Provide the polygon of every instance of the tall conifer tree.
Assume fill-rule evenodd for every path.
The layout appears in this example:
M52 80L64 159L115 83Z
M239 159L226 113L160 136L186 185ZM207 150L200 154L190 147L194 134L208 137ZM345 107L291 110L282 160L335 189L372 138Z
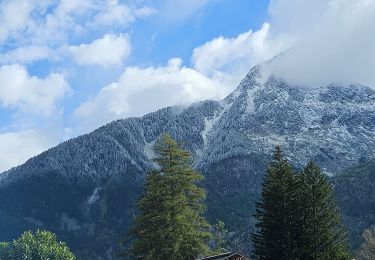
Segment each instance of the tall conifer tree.
M283 158L281 149L278 145L275 150L273 160L269 166L264 180L262 192L262 197L260 202L256 204L256 211L255 218L259 221L256 225L257 233L251 235L254 246L254 256L256 259L273 260L288 260L297 259L298 250L295 236L299 233L294 229L298 228L296 224L298 216L296 211L298 202L297 197L298 187L296 177L292 169L287 160Z
M203 176L192 169L190 154L179 146L177 142L168 135L163 135L153 148L157 157L153 160L159 165L159 169L148 174L145 187L145 194L140 200L138 204L140 215L136 218L133 230L136 240L130 250L130 254L137 259L168 259L175 260L194 259L209 252L208 243L211 237L209 231L209 225L203 216L205 209L204 201L205 195L204 189L196 185L197 182L202 180Z
M300 200L300 212L302 219L300 230L301 231L299 240L300 246L300 259L309 259L313 260L330 259L349 259L347 243L346 237L346 233L342 224L340 211L336 204L330 183L317 165L310 161L299 176L300 182L299 196Z

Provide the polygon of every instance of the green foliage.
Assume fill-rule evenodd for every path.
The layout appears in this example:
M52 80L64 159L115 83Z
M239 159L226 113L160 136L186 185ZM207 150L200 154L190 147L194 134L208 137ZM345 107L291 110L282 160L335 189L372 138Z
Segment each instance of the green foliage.
M301 226L301 231L299 241L301 243L300 250L302 259L349 259L347 242L345 229L342 224L340 209L337 207L331 186L326 177L317 165L310 161L299 176L300 182L299 196L300 200L300 210L302 219Z
M213 235L214 249L215 253L219 254L222 253L229 251L228 244L229 233L226 227L224 222L218 219L215 225L213 225Z
M209 225L206 221L203 215L205 210L204 200L206 191L195 184L202 180L203 176L192 169L191 164L190 154L184 150L168 135L163 135L154 146L154 151L156 155L155 162L159 165L159 169L149 173L146 180L145 189L145 193L138 203L140 214L136 219L132 233L134 234L136 239L129 252L135 259L194 259L200 255L209 253L208 242L211 237L209 231Z
M267 171L263 185L261 202L257 203L256 218L258 222L256 226L257 232L251 236L254 243L254 259L309 259L313 260L324 259L349 259L348 249L345 231L342 224L340 212L336 204L331 186L327 179L318 166L311 162L307 165L301 174L296 174L287 161L283 157L280 147L276 147L274 158Z
M28 259L33 260L74 260L75 256L71 253L68 247L62 242L57 242L56 236L52 233L47 231L39 231L39 230L34 233L30 231L25 232L17 239L10 242L0 243L0 259L19 260L24 260Z
M297 180L293 171L287 160L283 158L281 149L278 145L275 151L273 160L268 168L263 185L261 201L255 205L257 206L255 217L258 222L256 225L257 233L252 234L251 238L254 244L254 257L257 259L276 259L285 260L296 259L297 255L296 237L296 221L297 223L296 211L298 202L297 199Z

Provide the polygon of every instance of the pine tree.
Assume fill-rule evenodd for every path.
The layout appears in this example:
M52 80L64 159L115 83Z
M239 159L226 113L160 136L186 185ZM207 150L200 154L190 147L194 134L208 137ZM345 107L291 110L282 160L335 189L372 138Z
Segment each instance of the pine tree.
M130 254L137 259L194 259L200 255L209 253L208 242L211 238L209 231L209 225L206 221L203 215L205 210L204 200L205 196L205 192L203 188L196 186L197 182L202 180L203 176L191 168L191 157L189 153L181 148L176 141L172 139L170 135L163 135L153 148L157 158L153 160L158 164L160 168L148 174L145 187L145 193L138 203L140 214L136 219L133 231L136 239L130 250Z
M318 166L310 161L299 176L300 182L299 196L300 200L300 211L303 218L299 241L300 245L300 259L309 259L313 260L330 259L348 259L348 253L346 237L346 233L342 224L340 211L336 204L330 183L328 182L327 177L323 174Z
M298 203L297 199L298 185L295 175L287 160L283 158L282 152L280 146L276 146L274 157L268 168L264 181L261 195L262 195L261 201L256 204L256 212L255 217L258 221L256 225L257 233L250 235L254 245L254 259L268 259L286 260L297 259L298 249L296 243L296 225L297 219L296 211Z

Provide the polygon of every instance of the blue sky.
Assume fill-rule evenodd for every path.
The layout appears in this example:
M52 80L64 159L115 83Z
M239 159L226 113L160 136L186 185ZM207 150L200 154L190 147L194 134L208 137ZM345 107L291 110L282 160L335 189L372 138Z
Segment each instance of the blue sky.
M361 63L371 64L368 60L356 59L359 48L367 59L374 57L373 44L358 47L350 39L373 34L373 24L374 4L367 0L310 0L306 1L290 0L160 0L1 0L0 5L0 123L0 171L8 169L65 140L93 130L102 125L117 119L141 115L169 105L185 105L204 99L221 99L233 91L252 66L264 62L294 46L298 46L275 69L279 74L296 81L306 78L316 79L331 76L354 75L350 80L373 82L372 72L361 69L354 73L353 67L340 67L343 53L357 65ZM328 75L327 68L322 65L340 68ZM362 37L372 44L372 38ZM332 60L340 60L338 64L332 64ZM337 40L341 40L340 49ZM339 23L341 30L336 30Z

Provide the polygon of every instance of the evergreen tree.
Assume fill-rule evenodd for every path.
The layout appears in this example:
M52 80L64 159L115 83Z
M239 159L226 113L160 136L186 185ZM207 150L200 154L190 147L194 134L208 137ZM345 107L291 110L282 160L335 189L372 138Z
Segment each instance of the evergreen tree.
M348 259L346 233L342 224L340 211L336 204L330 183L328 182L327 177L323 174L318 166L310 161L299 176L300 182L299 196L300 200L300 211L303 218L299 241L300 245L300 259L309 259L313 260L330 259Z
M136 239L129 252L136 259L169 259L173 260L194 259L200 255L209 253L208 242L211 237L209 230L209 225L206 221L203 215L205 210L204 200L205 196L205 192L203 188L196 186L197 182L202 180L203 176L191 168L191 157L189 153L181 148L179 144L168 135L163 135L154 146L154 151L157 157L153 160L158 164L159 169L149 173L146 180L145 189L145 193L138 203L140 214L136 219L132 232L134 233Z
M297 259L298 248L296 244L297 238L297 218L296 211L298 203L297 199L298 187L298 183L295 175L287 160L283 158L282 152L280 146L276 146L273 159L269 166L265 177L261 194L262 196L261 201L256 204L256 212L255 217L258 221L256 225L257 233L250 235L254 245L254 255L255 259L276 260L286 260Z

